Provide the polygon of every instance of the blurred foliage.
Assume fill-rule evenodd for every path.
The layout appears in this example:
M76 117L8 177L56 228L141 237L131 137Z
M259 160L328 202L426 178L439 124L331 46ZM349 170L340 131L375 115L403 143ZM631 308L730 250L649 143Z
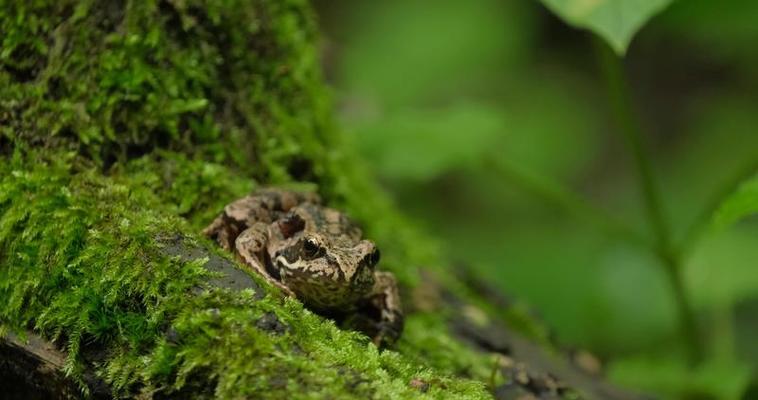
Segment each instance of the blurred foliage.
M724 227L730 225L747 216L758 212L758 174L749 180L743 183L737 191L732 194L722 203L714 217L714 224L718 227Z
M706 362L689 368L677 330L675 303L660 260L650 249L652 239L631 157L613 123L589 38L565 26L540 5L529 1L404 1L331 3L319 5L323 26L327 33L327 68L337 89L342 119L367 160L406 211L441 238L450 261L471 266L487 280L537 308L565 345L590 348L608 362L611 377L620 383L673 398L737 399L758 381L758 346L755 341L735 339L745 326L755 326L758 314L733 311L758 300L758 224L746 214L755 211L755 179L738 183L754 174L758 155L758 96L758 58L752 48L758 37L756 3L744 0L675 2L639 33L625 60L635 104L641 120L667 222L684 264L684 280L704 332ZM621 52L634 32L668 1L554 2L547 2L574 23L599 32ZM599 6L597 13L581 14L572 3Z
M695 399L704 397L704 393L709 397L725 399L738 399L749 380L749 374L743 365L718 362L711 362L693 369L687 368L679 360L663 357L630 359L614 365L610 372L610 376L623 383L645 389L657 391L666 398L687 398ZM636 376L640 379L630 379ZM649 371L656 371L652 375Z

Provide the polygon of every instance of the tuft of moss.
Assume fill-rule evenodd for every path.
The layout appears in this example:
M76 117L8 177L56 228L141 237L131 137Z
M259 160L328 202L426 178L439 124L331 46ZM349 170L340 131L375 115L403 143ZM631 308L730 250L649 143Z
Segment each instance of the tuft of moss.
M283 180L305 161L321 158L329 114L316 57L314 16L304 0L268 1L217 0L159 1L34 0L29 2L3 1L0 16L0 84L4 89L0 95L0 133L15 144L61 147L74 150L105 166L162 148L200 155L205 159L230 163L261 179Z

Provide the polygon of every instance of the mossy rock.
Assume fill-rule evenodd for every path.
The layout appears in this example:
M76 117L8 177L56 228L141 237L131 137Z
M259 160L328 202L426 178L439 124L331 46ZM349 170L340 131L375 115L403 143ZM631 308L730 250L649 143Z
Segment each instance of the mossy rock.
M479 351L463 343L448 328L456 312L442 305L432 309L414 305L420 282L419 266L438 267L443 261L437 245L405 220L378 187L333 123L329 95L319 73L315 15L304 0L51 1L0 1L0 181L0 327L0 334L32 332L66 350L65 374L86 393L92 389L90 377L105 383L115 397L250 398L489 398L496 384L508 383L510 377L498 375L497 349ZM255 276L246 275L225 255L197 234L225 204L259 186L275 184L317 190L329 203L356 218L383 250L382 267L396 273L411 312L402 338L393 349L378 350L364 335L337 328L332 321L314 314L293 299L286 299ZM518 310L496 310L446 274L437 275L445 292L482 307L490 319L503 317L547 346L545 330Z

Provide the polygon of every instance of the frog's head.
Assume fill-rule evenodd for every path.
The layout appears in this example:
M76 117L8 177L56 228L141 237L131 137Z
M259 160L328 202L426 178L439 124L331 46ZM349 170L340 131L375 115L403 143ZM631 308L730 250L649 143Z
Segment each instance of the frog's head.
M275 251L271 256L272 261L278 270L282 282L297 294L300 299L315 307L325 309L333 309L355 304L357 300L365 296L374 286L374 270L380 256L379 251L373 242L366 240L356 240L346 235L330 233L328 230L296 229L284 225L280 227L291 237L286 239L286 244Z

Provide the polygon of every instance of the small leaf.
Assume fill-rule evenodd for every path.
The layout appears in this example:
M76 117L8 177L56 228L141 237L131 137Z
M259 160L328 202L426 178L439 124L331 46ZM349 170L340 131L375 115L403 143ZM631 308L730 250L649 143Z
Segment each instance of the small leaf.
M588 29L605 39L619 55L623 55L636 32L653 16L664 9L673 0L541 0L547 7L569 24L578 27Z
M758 213L758 172L753 177L744 182L735 192L728 196L724 202L719 207L715 213L713 219L713 226L717 229L722 229L731 225L743 218Z

